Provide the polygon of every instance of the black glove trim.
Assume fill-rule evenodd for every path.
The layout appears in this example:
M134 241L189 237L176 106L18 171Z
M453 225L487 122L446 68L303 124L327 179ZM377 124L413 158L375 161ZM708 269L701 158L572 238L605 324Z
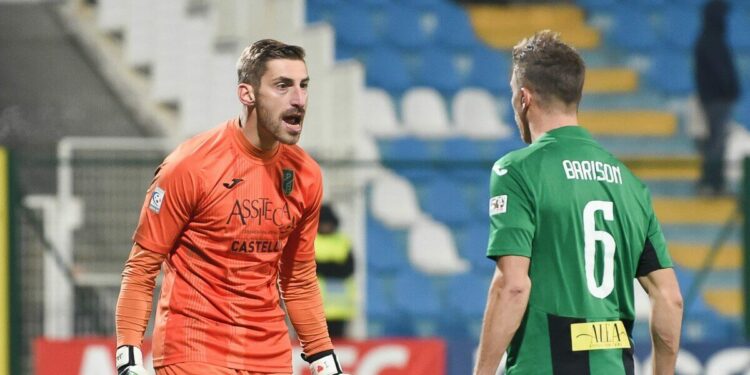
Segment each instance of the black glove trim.
M323 351L310 356L306 356L303 352L301 355L302 358L309 363L311 363L317 360L327 356L330 355L334 355L335 358L334 350L330 348L330 350ZM338 363L337 359L336 362Z

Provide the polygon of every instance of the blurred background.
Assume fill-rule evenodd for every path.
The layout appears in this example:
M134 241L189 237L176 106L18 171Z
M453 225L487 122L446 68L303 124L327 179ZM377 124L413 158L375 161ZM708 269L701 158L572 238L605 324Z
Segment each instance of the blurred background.
M730 0L726 33L742 94L731 112L725 159L726 190L707 194L696 188L702 159L699 146L707 133L694 79L694 47L702 25L703 0L452 1L448 0L101 0L42 1L0 0L0 147L0 275L0 300L8 307L0 317L0 374L113 374L114 312L122 272L146 189L160 160L180 141L238 115L235 62L246 44L268 37L305 47L311 81L309 106L301 145L318 160L324 171L325 199L334 209L353 250L356 307L337 351L352 374L468 374L471 370L493 263L485 258L488 225L489 173L494 160L522 146L510 106L510 49L522 38L549 27L581 52L588 67L579 121L650 187L686 301L678 374L731 374L750 370L750 349L746 340L745 316L743 223L740 201L747 198L742 161L750 151L750 0ZM648 297L637 288L636 373L645 374L649 362Z

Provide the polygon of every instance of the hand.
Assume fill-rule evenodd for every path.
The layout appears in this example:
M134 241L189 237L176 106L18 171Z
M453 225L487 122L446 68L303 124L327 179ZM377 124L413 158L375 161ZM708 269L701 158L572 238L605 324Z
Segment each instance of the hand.
M345 375L341 367L333 350L328 350L308 357L302 354L303 359L310 363L309 367L312 375Z
M118 375L148 375L147 371L143 365L142 352L138 347L127 345L119 347L116 352L116 364Z

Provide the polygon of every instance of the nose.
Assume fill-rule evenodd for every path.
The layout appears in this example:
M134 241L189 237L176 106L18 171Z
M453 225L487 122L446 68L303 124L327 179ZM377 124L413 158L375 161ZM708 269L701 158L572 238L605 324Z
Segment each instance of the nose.
M305 88L299 87L295 87L291 94L291 99L290 104L295 107L300 108L305 108L307 97L307 92Z

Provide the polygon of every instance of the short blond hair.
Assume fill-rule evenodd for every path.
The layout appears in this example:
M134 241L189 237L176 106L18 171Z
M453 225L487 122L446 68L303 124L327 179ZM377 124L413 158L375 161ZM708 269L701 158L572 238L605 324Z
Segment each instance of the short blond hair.
M542 97L543 101L553 96L567 105L578 104L581 99L585 75L585 64L579 53L572 47L560 40L560 34L549 30L544 30L536 33L532 36L524 39L515 46L512 51L513 69L519 86L528 87Z

